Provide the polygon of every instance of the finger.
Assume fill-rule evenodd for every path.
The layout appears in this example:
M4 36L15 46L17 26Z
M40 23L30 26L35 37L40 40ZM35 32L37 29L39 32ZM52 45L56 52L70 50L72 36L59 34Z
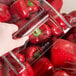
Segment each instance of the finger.
M18 26L14 24L5 23L1 23L0 21L0 26L1 26L5 29L11 32L12 33L16 32L18 30Z
M19 47L23 46L28 39L29 39L27 35L26 37L23 37L14 41L16 42L14 43L17 49L18 46Z
M1 50L0 55L0 57L4 55L10 51L4 51L2 52Z
M18 30L18 26L14 24L10 24L8 25L12 34L13 33L14 33Z

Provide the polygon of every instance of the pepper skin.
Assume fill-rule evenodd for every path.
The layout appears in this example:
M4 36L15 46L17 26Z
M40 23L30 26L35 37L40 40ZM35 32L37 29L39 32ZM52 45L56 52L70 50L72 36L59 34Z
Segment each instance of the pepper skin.
M25 19L21 19L19 20L15 23L18 27L19 29L27 23L25 22L27 22L29 21Z
M63 0L46 0L58 11L60 11L63 4Z
M25 54L26 62L27 60L30 64L31 63L41 55L42 51L42 49L40 47L32 45L32 46L29 47L25 49Z
M53 69L54 68L52 64L49 60L49 59L45 57L42 57L36 61L33 65L33 69L35 74L35 76L50 76L51 73L52 75Z
M8 21L11 17L9 10L9 7L7 5L0 3L0 22L4 22Z
M16 76L14 72L14 71L9 68L7 71L7 76Z
M24 55L23 55L19 53L16 54L16 55L18 58L22 63L25 62L25 58Z
M18 0L16 1L12 4L10 8L11 12L14 16L18 14L19 16L23 18L27 18L29 15L29 13L26 5L24 0Z
M53 63L56 67L61 67L65 66L65 68L68 64L68 62L71 63L76 63L76 44L73 43L67 40L62 39L58 39L54 44L51 50L51 59ZM70 65L69 67L71 67Z
M51 26L52 26L51 29L52 35L56 37L61 36L63 33L63 29L62 31L61 27L57 26L52 23Z
M0 61L0 76L4 76L4 72L3 67L4 69L3 65L2 61L1 63Z
M23 72L19 73L19 75L17 76L34 76L34 73L32 68L28 62L23 63L25 66L25 70Z
M53 74L53 76L70 76L68 73L62 70L58 70L60 71L55 71ZM51 75L50 74L50 76L51 76Z
M29 36L29 40L30 42L35 44L46 41L48 39L51 37L51 30L49 26L45 24L43 24L43 25L33 32L34 33Z
M64 17L73 28L65 35L65 39L66 39L74 43L76 43L76 11L73 11L67 14L65 12L65 15L63 15Z
M34 4L31 0L26 0L25 2L27 6L28 10L30 13L35 12L39 11L38 10L38 6Z
M64 37L64 39L68 40L74 43L76 43L76 27L72 28Z
M73 26L76 25L76 11L73 11L67 14L63 15L66 20L67 20L69 24Z

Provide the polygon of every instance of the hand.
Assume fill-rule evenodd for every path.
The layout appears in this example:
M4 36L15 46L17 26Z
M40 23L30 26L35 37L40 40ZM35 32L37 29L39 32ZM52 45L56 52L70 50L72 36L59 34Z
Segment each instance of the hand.
M14 39L12 38L12 34L15 33L18 29L19 28L15 25L13 24L4 23L0 23L0 56L1 56L10 51L14 49L23 45L24 45L25 41L29 40L28 39L27 35L26 37L23 37L18 39Z

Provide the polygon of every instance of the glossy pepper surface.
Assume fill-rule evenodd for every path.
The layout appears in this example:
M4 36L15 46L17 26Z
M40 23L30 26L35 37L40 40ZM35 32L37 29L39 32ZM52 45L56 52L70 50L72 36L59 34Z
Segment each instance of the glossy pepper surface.
M54 44L51 50L51 57L53 64L57 67L67 66L68 62L71 63L76 63L76 44L71 42L67 40L62 39L58 39ZM69 65L69 67L70 67L70 66Z
M0 22L4 22L8 21L11 17L11 15L9 11L9 7L7 5L0 3Z
M29 21L25 19L21 19L19 20L15 23L18 27L19 29L27 23L25 22L27 22Z
M29 12L32 13L33 12L37 12L38 10L38 6L35 4L30 0L27 0L25 1Z
M11 6L10 8L11 12L14 16L18 17L18 16L22 18L27 18L29 15L29 11L28 13L27 7L24 0L16 0Z
M24 62L23 64L25 65L25 70L18 74L20 75L17 76L34 76L34 74L33 70L31 66L28 62Z
M60 11L62 7L63 3L63 0L46 0L58 11Z
M27 60L30 64L31 63L35 60L41 55L42 51L42 49L40 47L33 45L25 49L25 54L26 62Z
M33 65L33 69L36 76L50 76L51 73L52 75L53 69L54 68L52 64L49 60L49 59L45 57L42 57L36 61Z
M46 40L50 38L51 34L51 30L49 26L45 24L44 24L36 30L29 36L30 42L35 44L46 41Z
M60 71L55 71L53 75L54 76L70 76L68 73L62 70L58 70ZM51 75L50 74L50 76L51 76Z

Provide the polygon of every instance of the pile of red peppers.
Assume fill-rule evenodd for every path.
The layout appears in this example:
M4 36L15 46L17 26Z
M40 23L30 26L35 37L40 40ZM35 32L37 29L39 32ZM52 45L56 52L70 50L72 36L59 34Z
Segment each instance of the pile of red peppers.
M15 72L12 69L10 69L10 67L5 63L5 61L0 57L0 76L76 76L76 11L73 11L67 14L66 13L62 13L63 18L64 17L68 23L73 27L70 31L69 30L67 34L63 36L63 39L59 39L59 38L63 34L63 30L60 27L65 28L66 26L65 23L60 19L59 18L56 18L57 21L58 21L60 26L56 26L56 25L54 25L54 23L53 23L49 20L45 23L43 25L36 29L29 37L29 41L26 48L23 49L24 50L19 52L20 49L24 46L21 47L14 50L15 52L14 53L16 56L21 61L21 63L23 63L24 66L27 68L26 69L18 74L18 75L15 74ZM32 19L32 15L37 15L38 13L41 10L41 8L33 2L31 0L0 0L0 22L14 23L13 24L16 24L20 29L23 25L26 24L29 20ZM47 0L59 13L61 9L63 4L63 0ZM49 48L48 44L51 46L52 41L54 41L54 43L53 44L52 47L45 53L45 46L48 48ZM40 4L40 2L38 0L36 0L37 1L37 4ZM45 44L45 46L41 46ZM48 43L47 45L46 42Z

